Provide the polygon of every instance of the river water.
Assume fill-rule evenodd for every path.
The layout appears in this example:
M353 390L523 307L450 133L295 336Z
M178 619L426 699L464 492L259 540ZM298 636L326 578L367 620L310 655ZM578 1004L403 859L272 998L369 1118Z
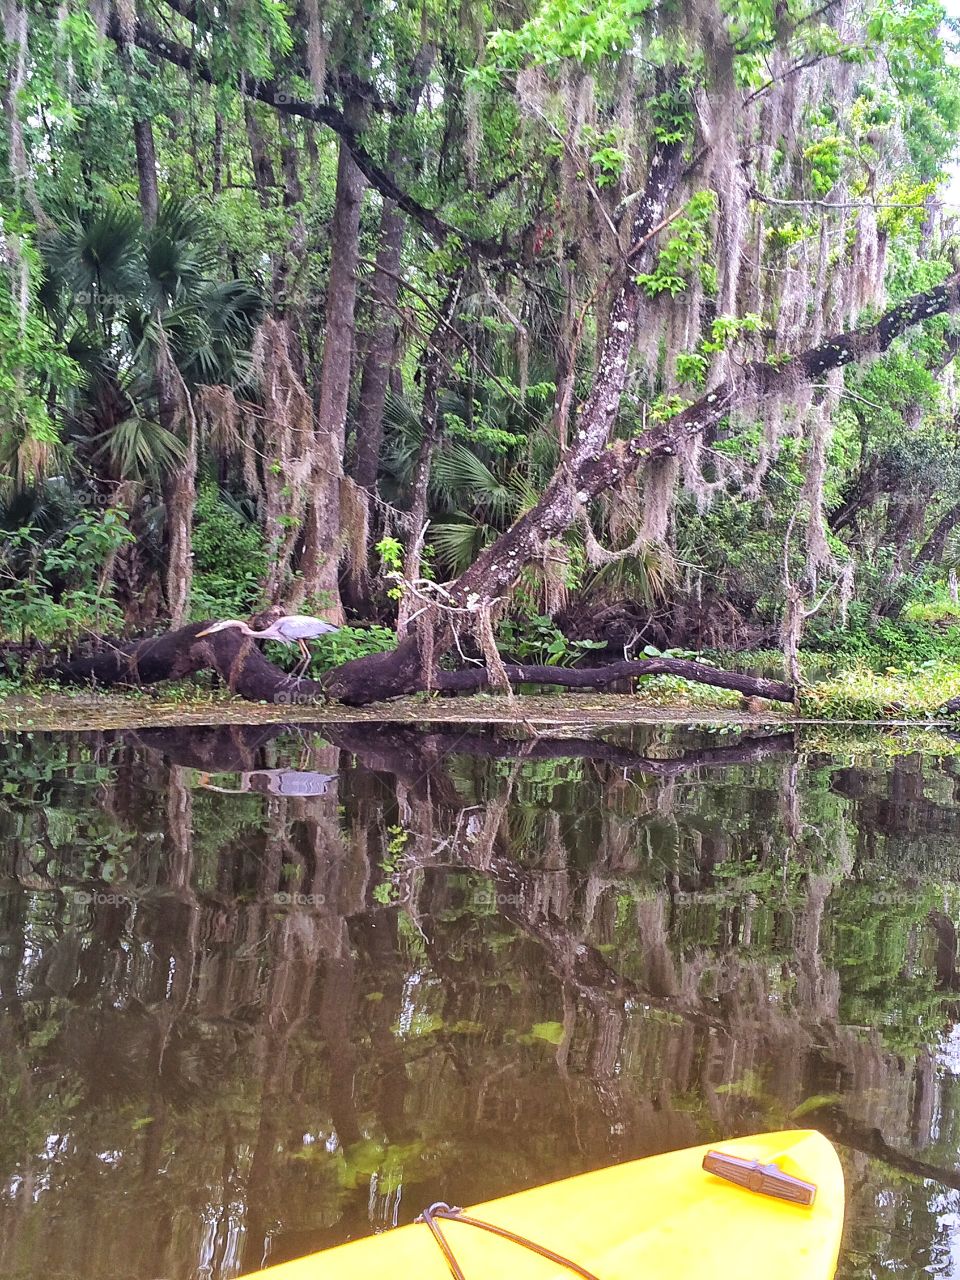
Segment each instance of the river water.
M960 919L960 758L957 743L930 735L917 751L901 740L643 728L566 741L502 739L482 730L339 726L320 733L261 726L9 738L0 745L0 1275L13 1280L217 1280L409 1220L435 1199L466 1204L621 1160L770 1128L817 1126L839 1143L849 1188L842 1277L960 1275L960 980L955 923Z

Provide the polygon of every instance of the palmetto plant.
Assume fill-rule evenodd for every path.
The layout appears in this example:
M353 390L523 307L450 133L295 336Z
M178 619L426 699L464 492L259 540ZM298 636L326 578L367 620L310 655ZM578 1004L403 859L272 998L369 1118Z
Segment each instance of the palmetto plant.
M529 476L515 463L494 469L463 444L454 443L441 450L435 458L432 474L432 493L437 513L429 534L439 565L453 576L463 572L486 545L536 502L539 495Z
M195 201L166 200L153 227L145 227L137 209L114 197L94 207L67 210L42 244L46 273L41 299L69 352L85 373L83 385L68 408L66 437L81 462L117 480L153 481L182 462L184 445L176 433L160 422L157 400L157 369L163 353L168 352L187 390L203 385L243 385L249 377L249 347L263 305L256 291L244 282L217 280L218 262L202 212Z
M549 475L549 467L531 464L533 453L548 455L552 452L545 438L534 443L532 437L544 434L542 426L535 421L530 433L501 413L489 396L468 406L462 397L448 390L439 395L439 409L447 434L434 456L430 480L431 520L428 538L441 571L452 576L460 573L491 540L538 500L540 487ZM400 494L408 486L423 428L416 408L405 398L393 393L388 396L385 413L384 490L387 497Z
M532 388L525 404L496 393L479 397L468 407L461 396L446 390L439 395L439 406L446 434L432 461L430 490L430 525L427 536L438 572L445 577L460 575L497 536L536 503L556 464L558 450L549 429L550 386ZM578 587L594 598L613 599L629 596L651 603L665 598L674 579L674 561L667 549L650 545L633 555L587 571L580 534L574 529L542 564L528 566L518 587L514 603L523 611L552 614L566 598L567 587ZM405 398L391 392L387 399L383 490L393 501L408 488L422 431L417 409ZM608 528L600 529L611 545L619 545ZM625 506L620 504L621 523Z

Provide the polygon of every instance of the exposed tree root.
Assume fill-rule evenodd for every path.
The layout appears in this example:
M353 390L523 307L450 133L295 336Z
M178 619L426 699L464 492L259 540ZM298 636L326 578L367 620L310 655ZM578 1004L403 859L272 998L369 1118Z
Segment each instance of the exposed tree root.
M333 699L359 705L427 689L415 640L404 641L395 651L358 659L333 670L321 681L291 677L266 659L252 640L233 630L197 638L209 623L201 622L155 637L119 646L106 646L87 656L53 660L44 667L44 674L75 683L89 683L103 687L142 686L187 676L203 670L214 670L232 692L253 701L293 705ZM536 684L575 689L602 688L626 679L670 675L752 696L788 703L794 700L794 688L786 683L725 671L695 661L665 658L618 662L595 668L562 668L540 665L504 665L511 685ZM489 687L489 676L485 666L456 671L437 671L431 688L442 694L472 693Z

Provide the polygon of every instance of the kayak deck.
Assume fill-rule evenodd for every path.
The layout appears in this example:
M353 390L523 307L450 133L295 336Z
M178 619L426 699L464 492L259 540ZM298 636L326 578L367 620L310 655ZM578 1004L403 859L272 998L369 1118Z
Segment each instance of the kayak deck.
M602 1280L656 1280L701 1280L710 1274L739 1280L829 1280L835 1270L843 1222L844 1187L840 1163L831 1143L816 1131L789 1131L718 1142L606 1168L473 1206L465 1212L523 1236L584 1267ZM260 1272L270 1280L358 1280L377 1277L450 1280L451 1271L428 1227L420 1222L322 1251ZM573 1272L523 1247L466 1224L446 1219L439 1224L467 1280L507 1275L513 1280L568 1280ZM759 1194L702 1170L703 1157L712 1149L771 1165L818 1188L812 1205L806 1206Z

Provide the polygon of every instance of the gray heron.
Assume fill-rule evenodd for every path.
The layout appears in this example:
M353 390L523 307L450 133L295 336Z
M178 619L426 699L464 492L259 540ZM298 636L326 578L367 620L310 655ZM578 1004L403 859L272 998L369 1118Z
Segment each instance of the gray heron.
M339 627L309 615L284 615L263 630L255 630L241 620L229 619L216 622L196 635L197 639L229 629L239 629L242 634L258 639L268 639L287 644L298 644L303 661L296 674L302 674L309 664L311 655L305 641L340 631Z

